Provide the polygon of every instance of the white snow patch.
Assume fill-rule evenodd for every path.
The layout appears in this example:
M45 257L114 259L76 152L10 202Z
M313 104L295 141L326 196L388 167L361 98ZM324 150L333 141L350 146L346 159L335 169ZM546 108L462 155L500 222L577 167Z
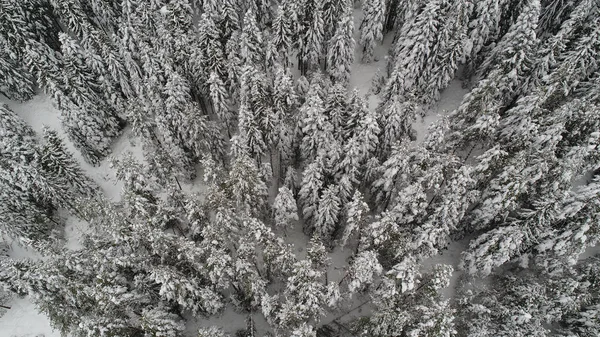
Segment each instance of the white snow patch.
M219 315L206 318L196 318L190 315L183 314L186 321L186 327L185 334L188 336L196 336L200 328L205 328L213 326L221 327L227 333L231 334L232 336L239 330L246 329L246 320L250 314L251 315L257 331L257 336L262 336L266 335L266 332L272 332L272 330L261 313L256 313L252 314L246 313L241 313L236 311L233 306L229 306Z
M58 331L53 330L47 317L37 312L34 304L27 298L15 298L6 304L12 309L7 310L4 316L0 317L0 336L7 337L62 337Z
M78 250L84 247L82 244L84 235L89 233L89 224L85 221L73 216L71 216L66 219L65 226L65 237L66 241L65 246L67 249L74 250Z
M452 299L456 293L456 289L460 275L463 273L458 267L461 259L461 253L467 249L469 241L469 239L463 239L463 240L451 242L446 249L439 254L424 260L421 264L421 272L424 273L431 271L434 265L441 264L450 265L455 269L451 277L449 286L442 290L442 294L445 299Z
M42 138L42 131L45 125L56 131L63 140L67 148L74 156L88 176L94 180L103 190L105 196L114 201L118 201L120 198L122 184L116 180L109 167L108 158L104 159L99 166L95 167L85 162L79 151L68 138L62 126L60 118L60 112L53 106L52 99L43 93L41 93L29 101L22 103L10 100L0 94L0 103L5 103L18 115L22 118L36 131L38 138ZM112 146L112 152L111 156L118 157L127 151L131 151L136 159L143 161L143 153L140 145L134 143L130 136L132 131L127 127L121 136L115 140Z

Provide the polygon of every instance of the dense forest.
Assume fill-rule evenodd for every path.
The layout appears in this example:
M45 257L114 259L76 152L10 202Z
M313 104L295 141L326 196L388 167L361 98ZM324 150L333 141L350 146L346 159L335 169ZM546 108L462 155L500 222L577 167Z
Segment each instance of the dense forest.
M61 128L36 131L8 105L0 103L0 231L3 237L38 253L42 258L14 258L0 241L0 304L8 311L11 298L27 296L62 335L77 337L222 337L226 336L369 337L600 336L600 256L593 255L600 236L600 0L0 0L0 100L25 103L40 94L49 97L60 114ZM436 118L421 142L413 124L431 111L451 82L460 80L468 91L457 108ZM122 188L120 198L113 201L81 165L98 166L106 162ZM366 96L351 86L351 76L357 65L382 61ZM65 245L65 220L73 217L90 227L77 250ZM458 241L466 244L455 267L447 264L423 265ZM205 323L231 309L243 320L244 330ZM112 154L114 143L127 136L139 145L143 156ZM185 329L196 323L193 336ZM203 188L190 191L191 182ZM331 279L332 269L342 276Z

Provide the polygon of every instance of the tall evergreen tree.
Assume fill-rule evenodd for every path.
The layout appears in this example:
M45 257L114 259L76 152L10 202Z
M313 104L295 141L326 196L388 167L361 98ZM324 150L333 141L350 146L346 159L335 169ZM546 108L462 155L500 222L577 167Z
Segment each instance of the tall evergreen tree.
M352 11L348 8L342 14L342 16L338 23L334 34L329 41L327 52L327 70L333 81L338 81L348 83L350 79L351 69L354 59L355 48L354 33L354 25Z
M363 12L364 16L360 26L360 44L362 47L362 62L369 63L373 61L376 44L382 42L383 38L384 20L385 20L384 15L386 11L386 2L381 0L375 0L371 1L363 1Z

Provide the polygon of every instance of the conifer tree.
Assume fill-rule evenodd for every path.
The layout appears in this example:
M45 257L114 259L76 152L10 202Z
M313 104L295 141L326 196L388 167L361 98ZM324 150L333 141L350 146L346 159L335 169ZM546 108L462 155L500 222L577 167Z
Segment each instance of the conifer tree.
M298 221L298 218L296 201L292 192L288 187L284 186L279 188L279 192L273 204L275 223L276 226L284 228L290 227L294 221Z
M27 66L37 79L37 83L43 87L46 92L52 96L63 117L62 121L69 137L78 149L82 151L82 155L89 163L97 165L102 157L110 153L110 143L120 132L119 120L109 111L105 111L101 108L105 106L99 99L95 93L91 92L86 85L90 84L81 77L84 73L78 71L76 60L71 60L68 69L69 76L65 75L61 70L62 65L48 46L31 40L26 49L25 59ZM71 77L71 82L67 81L67 77Z
M302 157L307 159L314 158L321 148L331 143L333 136L333 126L327 119L325 115L325 107L319 93L317 84L312 84L306 100L300 109L301 120L300 125L302 133L302 138L301 149Z
M466 142L475 140L488 142L492 139L499 125L499 113L502 107L513 100L519 93L520 88L525 84L528 72L531 67L532 50L537 45L536 30L540 7L539 2L534 0L529 2L516 22L484 62L479 71L488 73L486 78L482 79L478 84L464 99L460 106L451 116L451 122L452 128L462 130L456 133L451 138L458 137L452 141L464 146Z
M313 70L318 68L319 64L323 57L324 50L323 49L325 34L325 30L323 16L323 0L307 0L304 5L304 8L299 10L303 11L300 27L299 35L295 49L298 49L299 67L302 75L306 75L309 70Z
M45 172L50 176L54 184L62 185L66 193L73 196L88 197L93 197L97 191L94 182L84 174L79 164L67 150L62 140L55 131L48 128L44 128L44 137L45 143L41 150L40 164Z
M381 0L374 0L372 1L363 1L363 10L364 16L360 26L360 44L362 47L362 61L366 63L372 62L374 58L374 51L377 43L383 42L384 15L386 11L386 2Z
M354 37L354 26L352 12L347 8L342 15L338 23L334 34L329 41L327 52L327 70L333 81L339 81L344 83L348 83L350 79L351 67L354 61L355 44Z
M364 200L362 194L356 190L349 204L346 208L347 215L346 216L346 221L341 244L343 248L346 245L349 239L357 233L361 233L365 229L366 221L368 216L369 208L368 204Z
M354 293L363 289L370 285L374 282L376 277L383 273L383 269L378 260L375 252L371 251L364 251L355 256L351 264L349 272L350 278L348 282L348 289L350 293Z
M309 260L302 260L294 264L292 274L288 280L284 295L285 300L282 305L281 311L278 314L278 319L281 327L290 329L302 325L302 323L313 320L318 321L325 313L325 287L322 282L323 270L314 268Z
M334 184L326 188L321 196L315 217L314 228L315 226L315 233L327 242L330 242L333 234L337 227L340 219L341 204L338 196L339 190Z
M266 185L259 175L258 169L251 159L246 155L243 154L235 158L228 178L225 183L229 197L233 200L239 211L258 217L264 214L266 210L266 199L268 195L268 190Z
M319 202L324 185L324 177L322 164L318 161L314 161L307 166L303 173L301 187L298 195L298 199L302 207L302 216L308 228L312 228L312 222L317 213Z
M256 21L256 15L251 6L245 14L243 28L240 37L240 51L243 63L246 64L255 64L255 66L262 65L264 61L263 42L263 37Z
M233 125L233 115L230 109L227 91L225 85L217 73L213 71L210 75L208 83L209 87L212 104L214 113L218 116L219 120L225 125L230 133Z
M273 31L271 37L272 41L271 42L277 51L283 65L285 67L289 66L291 62L292 42L292 38L295 32L291 19L292 13L290 13L290 9L289 0L284 2L278 7L273 24Z
M326 44L335 34L340 18L342 18L347 11L351 9L352 2L345 0L323 0L323 9L324 35L324 40Z
M34 94L33 82L28 73L22 71L24 70L4 52L0 56L0 73L2 76L0 79L0 93L13 100L22 101L26 101L32 98Z
M424 275L419 281L420 285L412 290L407 292L404 288L400 289L398 282L388 276L384 278L382 283L374 293L373 301L376 307L372 315L358 324L360 336L400 336L404 334L411 336L451 336L455 334L454 325L454 311L450 309L449 302L442 300L440 290L447 286L452 272L452 267L443 265L436 265L431 274Z

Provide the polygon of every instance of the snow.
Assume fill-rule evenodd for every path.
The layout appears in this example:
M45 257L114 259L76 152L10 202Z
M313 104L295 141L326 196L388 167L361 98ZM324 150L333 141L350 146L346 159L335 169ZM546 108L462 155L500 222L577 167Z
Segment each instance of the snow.
M421 267L421 272L423 273L430 272L435 265L442 264L450 265L455 269L450 280L449 286L442 290L442 294L445 299L452 299L456 293L456 289L460 276L464 273L458 268L461 258L461 253L468 248L469 238L457 241L453 241L439 254L431 257L422 262Z
M8 253L10 257L16 260L28 259L32 259L37 260L43 257L37 252L22 246L17 242L9 238L4 236L0 236L0 242L6 243L9 249Z
M193 317L184 315L186 319L186 326L185 333L189 336L196 336L200 328L206 328L212 326L217 326L223 328L225 332L233 336L239 330L246 328L246 320L249 314L237 312L232 306L228 306L222 314L204 319L194 319ZM257 336L262 336L266 334L266 332L272 332L272 330L262 314L254 313L252 316L257 332Z
M26 298L16 298L6 305L12 307L0 319L0 336L5 337L61 337L59 332L53 330L47 317L38 313L33 303Z
M34 130L40 136L45 125L49 127L57 132L59 136L63 139L68 150L73 154L89 177L93 179L102 189L105 196L114 201L119 201L122 187L122 183L117 181L114 175L110 174L111 170L107 159L104 159L99 166L95 167L85 162L80 153L68 138L61 125L60 116L60 112L53 106L51 98L41 92L31 100L23 103L10 100L0 94L0 102L5 103L18 115L26 121ZM136 144L130 138L131 130L127 127L121 136L113 143L111 156L118 157L127 151L131 152L135 158L141 161L143 160L143 153L140 144Z

